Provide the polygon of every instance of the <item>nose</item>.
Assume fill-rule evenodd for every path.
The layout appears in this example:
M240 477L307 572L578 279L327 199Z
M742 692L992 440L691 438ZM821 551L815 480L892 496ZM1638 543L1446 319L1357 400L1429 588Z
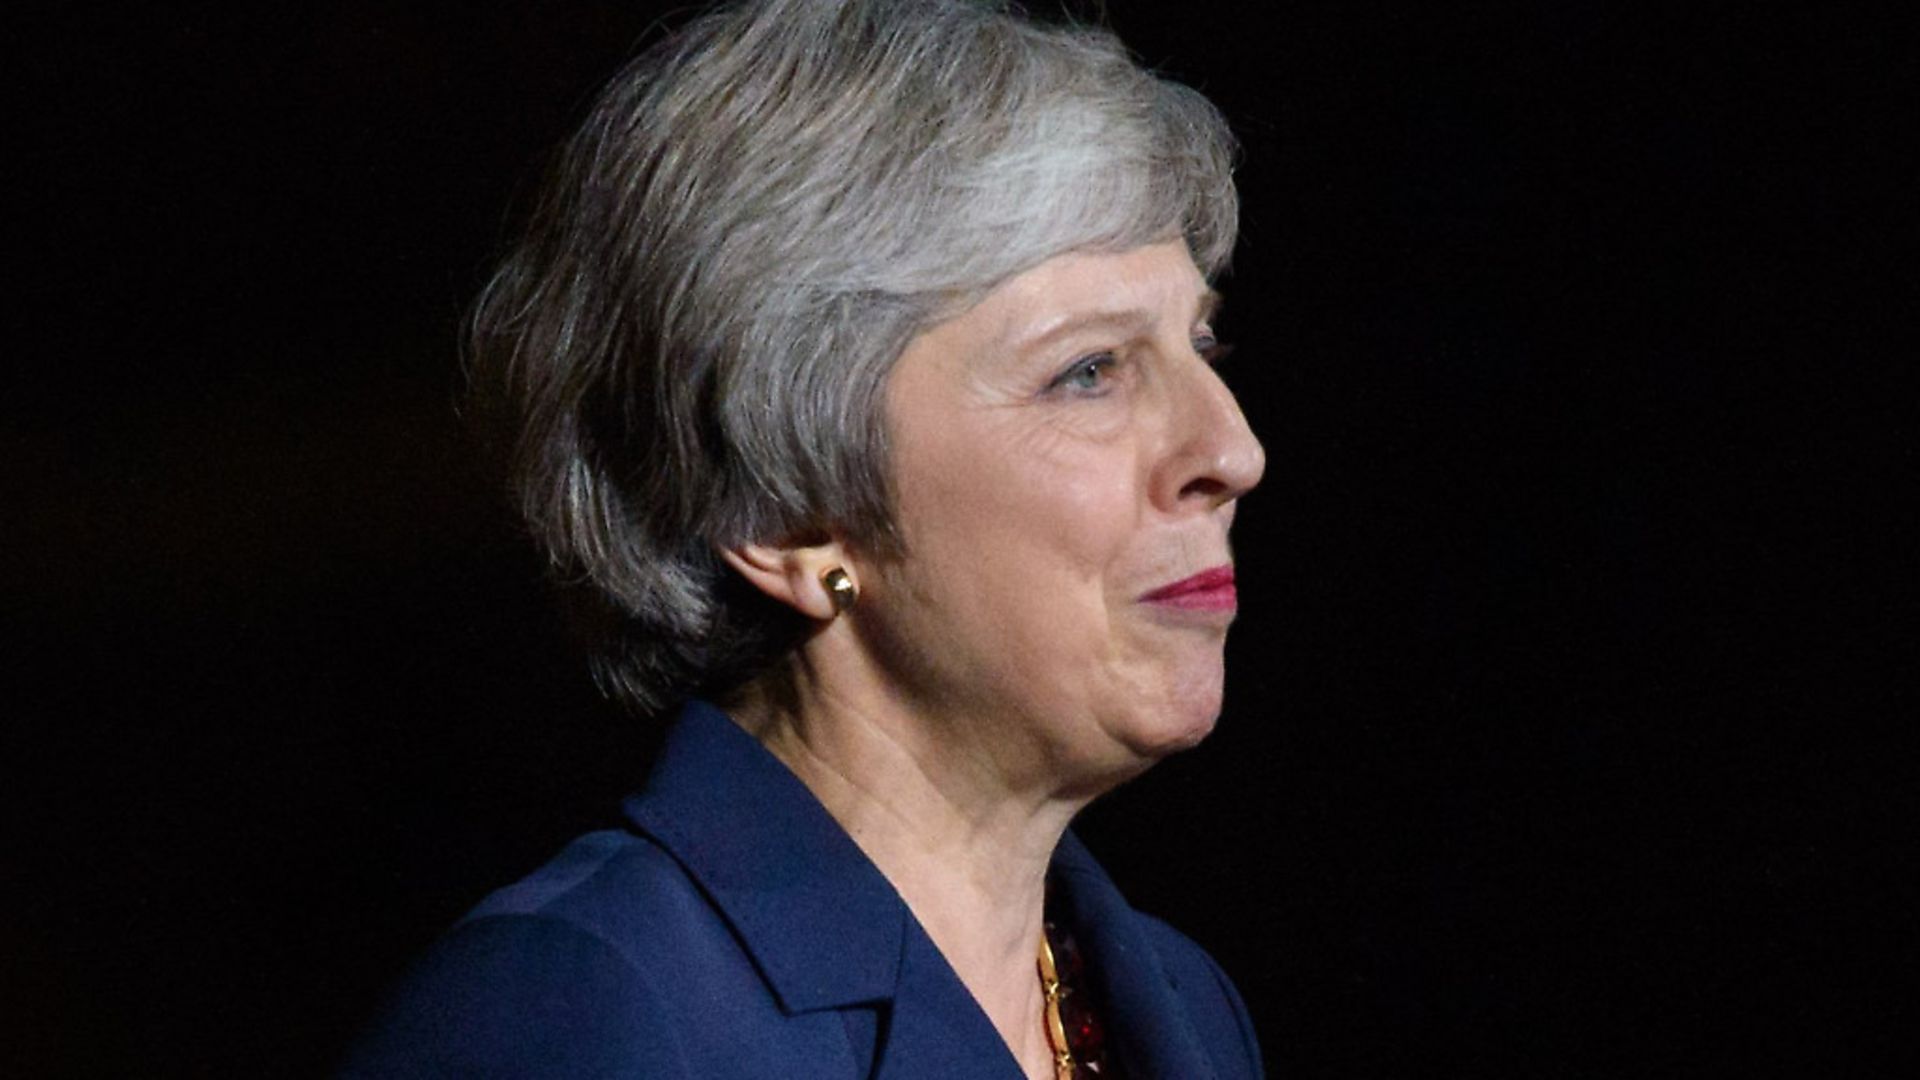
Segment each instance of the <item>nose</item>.
M1210 364L1191 351L1178 366L1181 376L1171 381L1168 449L1154 482L1155 498L1169 513L1193 507L1211 510L1239 498L1259 483L1265 468L1264 449L1251 430L1234 395Z

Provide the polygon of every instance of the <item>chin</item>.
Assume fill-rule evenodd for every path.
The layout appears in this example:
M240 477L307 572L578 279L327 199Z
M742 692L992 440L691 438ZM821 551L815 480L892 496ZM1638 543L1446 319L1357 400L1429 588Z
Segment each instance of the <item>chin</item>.
M1186 679L1176 686L1165 706L1167 718L1175 728L1169 751L1188 749L1200 742L1213 731L1222 709L1224 696L1224 658L1216 651Z
M1209 702L1185 703L1185 715L1178 718L1180 722L1157 743L1158 755L1161 757L1197 746L1215 729L1220 709L1219 699L1217 695Z
M1140 776L1164 758L1197 745L1213 730L1218 714L1218 695L1208 701L1187 700L1127 718L1122 728L1107 727L1104 747L1091 757L1082 759L1069 769L1069 789L1079 795L1093 799Z
M1131 750L1149 764L1175 753L1192 748L1204 740L1215 729L1223 698L1220 684L1217 678L1202 686L1188 687L1185 692L1176 694L1136 724L1128 741Z

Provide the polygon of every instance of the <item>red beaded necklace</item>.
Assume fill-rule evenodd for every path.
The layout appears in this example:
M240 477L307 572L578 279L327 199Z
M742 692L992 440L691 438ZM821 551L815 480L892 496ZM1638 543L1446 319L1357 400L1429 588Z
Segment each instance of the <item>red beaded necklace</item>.
M1104 1052L1104 1032L1087 993L1075 993L1084 970L1082 958L1072 937L1050 920L1044 923L1038 954L1038 969L1045 1000L1043 1015L1044 1027L1054 1056L1056 1080L1076 1080L1083 1075L1111 1079L1115 1074L1109 1070Z

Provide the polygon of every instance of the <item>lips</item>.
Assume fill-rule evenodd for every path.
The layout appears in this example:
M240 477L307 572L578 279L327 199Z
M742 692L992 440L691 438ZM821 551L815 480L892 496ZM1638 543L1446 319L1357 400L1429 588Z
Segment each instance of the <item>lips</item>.
M1141 597L1141 601L1165 606L1201 610L1232 610L1237 604L1234 571L1230 564L1209 569L1151 591Z

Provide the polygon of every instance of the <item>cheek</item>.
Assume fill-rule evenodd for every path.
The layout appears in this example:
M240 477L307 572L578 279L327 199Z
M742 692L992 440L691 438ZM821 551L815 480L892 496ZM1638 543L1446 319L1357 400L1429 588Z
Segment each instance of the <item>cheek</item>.
M1077 477L1027 476L968 526L977 538L975 552L1006 587L1001 598L1007 617L1051 625L1073 620L1079 634L1100 633L1111 617L1111 604L1128 601L1129 576L1124 573L1138 512L1127 496L1126 487L1109 475L1089 473Z
M1047 425L986 425L976 430L961 422L948 429L951 438L901 448L901 527L913 551L941 549L944 556L964 555L1021 577L1021 569L1082 579L1101 574L1122 554L1137 524L1140 511L1134 456L1127 448L1064 437Z
M1139 583L1128 571L1144 554L1135 551L1141 527L1141 504L1131 479L1131 470L1123 463L1100 461L1066 476L1047 490L1045 507L1033 507L1029 520L1045 523L1058 571L1071 577L1087 590L1087 595L1108 605L1130 603Z
M1111 678L1116 651L1111 604L1116 593L1114 569L1135 516L1110 466L1082 471L1057 469L1057 461L975 461L930 474L929 482L901 496L901 523L908 550L904 581L914 610L901 613L917 622L911 639L931 644L977 690L993 684L1023 686L1028 695L1050 688L1071 697L1095 693L1091 686Z
M1062 434L1053 426L1042 426L1042 431L1016 445L997 482L1010 521L1022 522L1021 531L1034 541L1054 548L1059 557L1093 569L1106 566L1121 555L1137 529L1141 508L1136 457L1129 443L1085 440Z

